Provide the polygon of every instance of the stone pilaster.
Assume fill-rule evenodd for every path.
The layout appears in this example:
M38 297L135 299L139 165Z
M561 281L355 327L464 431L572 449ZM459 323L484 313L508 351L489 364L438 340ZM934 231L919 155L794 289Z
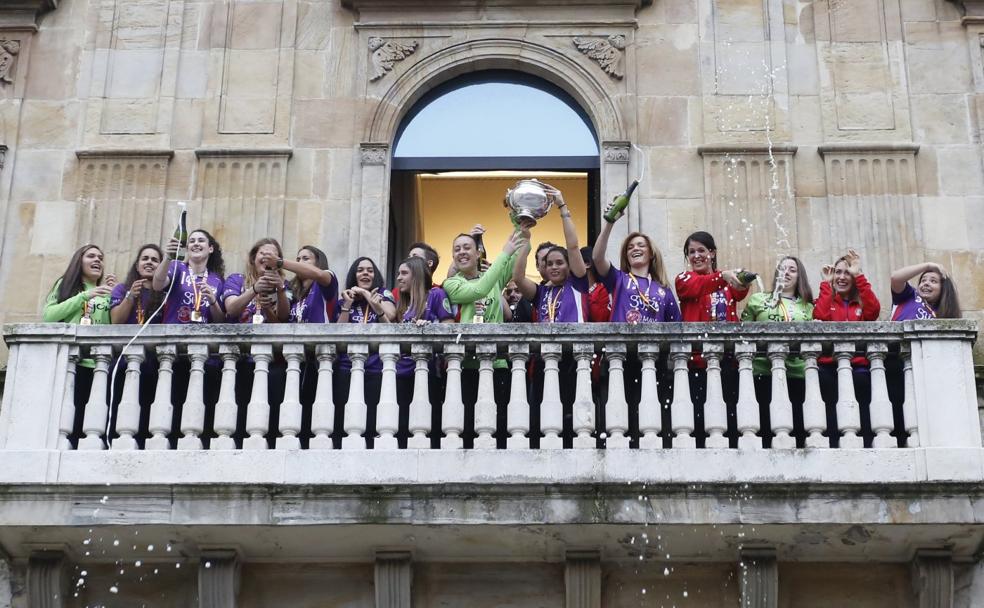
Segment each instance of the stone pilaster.
M0 608L10 608L12 604L11 566L9 556L0 547Z
M378 551L376 555L375 568L375 608L410 608L412 593L412 554L408 551Z
M913 589L918 608L952 608L954 596L954 572L951 552L944 550L918 550L912 564L912 579Z
M202 552L199 565L198 580L199 608L235 608L239 587L239 572L240 568L238 552L234 549L210 549Z
M349 260L364 255L372 258L382 267L384 274L388 271L384 265L387 258L389 229L389 172L390 146L385 143L361 143L360 148L361 180L361 200L353 203L350 216Z
M57 550L40 550L31 554L28 562L27 587L28 605L32 608L62 608L68 604L66 597L69 589L69 575L67 567L67 559L64 552Z
M587 551L570 551L566 552L565 577L566 599L565 608L601 608L601 565L599 551Z
M602 188L600 210L602 214L613 198L624 192L630 182L630 171L632 156L631 144L627 141L603 141L601 147L602 151L601 180ZM625 236L631 231L639 230L640 222L639 202L641 193L636 192L625 211L625 219L616 223L613 228L609 242L608 255L609 259L618 259L619 248ZM599 216L599 226L603 226L605 220ZM636 166L636 174L642 169ZM640 157L636 162L645 162Z
M768 548L750 549L742 551L740 566L741 594L741 608L778 608L778 565L775 550Z

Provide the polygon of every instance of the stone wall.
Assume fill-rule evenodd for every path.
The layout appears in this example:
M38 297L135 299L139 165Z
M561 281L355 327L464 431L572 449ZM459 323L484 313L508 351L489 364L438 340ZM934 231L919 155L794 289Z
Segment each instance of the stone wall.
M165 237L176 200L191 200L191 224L210 227L223 243L229 268L237 268L253 239L263 235L279 236L288 250L303 242L321 243L334 267L343 267L359 252L386 259L390 150L401 117L424 92L458 74L482 68L518 69L538 75L566 89L589 113L602 144L601 193L605 201L645 167L646 179L618 232L641 228L656 237L673 272L683 269L682 240L697 227L714 230L726 266L746 265L766 272L778 253L801 254L816 285L820 267L851 245L860 249L888 313L888 273L895 266L929 259L953 269L967 317L984 318L984 283L973 272L984 260L984 181L980 146L984 107L983 23L947 0L631 0L577 3L562 10L536 2L409 2L396 15L376 0L27 0L0 10L0 117L0 322L36 320L44 296L78 244L94 239L107 249L110 270L123 274L136 244ZM608 45L610 64L579 51L575 39ZM413 51L391 62L382 56L396 44ZM644 157L629 153L628 142L643 147Z

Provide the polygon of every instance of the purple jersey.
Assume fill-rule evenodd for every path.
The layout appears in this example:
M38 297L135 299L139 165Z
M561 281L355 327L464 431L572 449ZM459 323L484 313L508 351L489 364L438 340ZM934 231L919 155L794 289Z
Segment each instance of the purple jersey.
M336 317L335 312L336 302L338 295L338 285L336 277L333 273L329 285L324 286L316 282L313 282L306 297L300 301L292 297L291 304L289 322L294 323L327 323L332 319Z
M910 284L906 283L901 293L892 293L893 313L892 311L891 321L919 320L936 318L936 313L933 307L920 296L916 292Z
M226 303L228 298L239 296L248 288L245 285L245 278L243 274L236 273L231 275L225 280L223 290L220 298L225 308L227 308ZM253 316L257 313L257 305L256 298L252 298L246 305L240 313L238 319L229 319L229 322L236 323L252 323ZM289 289L286 280L284 284L284 290ZM266 319L268 322L272 319Z
M639 277L622 271L612 265L607 276L601 277L602 283L612 296L612 322L646 323L659 322L676 322L681 320L681 314L675 297L669 288L647 277Z
M434 286L429 292L421 320L437 323L447 320L455 320L455 311L443 289ZM397 362L397 375L404 376L413 374L415 367L415 363L411 356L402 356ZM415 311L408 309L403 316L401 323L416 323Z
M221 277L207 271L200 275L193 275L186 263L176 260L170 262L168 270L168 280L174 283L166 302L163 322L169 324L180 324L197 322L193 319L196 306L202 323L224 322L224 313L217 314L221 319L213 320L210 301L200 290L197 286L206 283L213 288L218 297L222 295L224 282Z
M589 288L587 276L579 278L571 274L563 285L542 284L537 286L533 302L537 321L541 323L564 322L586 322L588 318L588 295Z
M378 323L379 319L376 313L368 303L361 299L353 302L349 315L349 323ZM369 354L365 364L365 372L380 374L382 370L382 362L377 354ZM351 362L348 356L343 354L338 357L340 371L351 371ZM384 302L394 303L392 292L384 289L380 291ZM343 302L339 300L335 308L333 321L337 322Z
M129 315L124 323L129 324L136 324L140 322L138 315L138 310L143 310L143 320L146 321L155 311L157 307L151 307L150 300L152 291L146 287L141 290L140 301L133 306ZM110 297L110 309L116 308L126 299L129 289L126 284L120 283L114 287ZM151 320L151 323L161 323L161 314ZM160 303L158 300L158 307Z

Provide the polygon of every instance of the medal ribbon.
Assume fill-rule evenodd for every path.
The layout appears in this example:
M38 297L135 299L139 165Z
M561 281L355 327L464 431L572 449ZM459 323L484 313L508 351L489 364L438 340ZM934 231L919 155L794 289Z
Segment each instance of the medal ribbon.
M363 314L362 318L360 322L363 324L369 323L368 322L370 307L370 306L367 302L363 310Z
M778 303L783 315L785 321L787 322L791 321L791 316L789 311L785 303L785 298L780 295L780 299Z
M555 322L556 313L557 313L559 299L563 292L564 287L563 285L558 288L555 296L551 301L551 297L553 287L550 287L546 299L549 322L551 323Z
M192 287L194 294L194 309L196 313L200 311L202 296L202 291L201 286L198 281L198 276L193 275ZM203 282L207 281L208 274L207 270L201 278Z
M137 323L141 325L145 322L145 316L142 299L142 292L140 298L136 302L136 315Z
M652 303L648 296L648 292L651 287L652 281L651 277L646 279L649 281L646 292L644 293L639 286L637 278L631 273L629 273L629 282L635 289L644 303L646 307L654 312L658 312L657 308Z

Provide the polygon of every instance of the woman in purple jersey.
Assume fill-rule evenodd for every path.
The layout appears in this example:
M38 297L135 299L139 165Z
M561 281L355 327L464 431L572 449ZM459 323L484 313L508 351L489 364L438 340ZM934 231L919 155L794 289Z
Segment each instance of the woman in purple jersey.
M243 274L232 274L226 279L222 294L222 300L230 322L258 324L268 322L287 322L290 306L287 294L287 284L282 271L283 257L282 249L278 241L272 238L262 238L256 242L248 252L246 268Z
M223 290L225 270L221 247L211 234L202 228L190 232L188 239L186 261L175 259L180 243L172 237L164 249L169 262L158 266L152 281L153 290L167 293L163 323L167 324L206 323L226 322L226 314L218 299ZM174 281L173 288L168 286Z
M328 323L334 315L334 308L338 295L338 282L334 273L330 271L326 254L318 248L310 245L305 245L297 252L296 261L281 260L279 265L296 276L290 282L291 301L289 323Z
M940 318L958 318L962 316L955 285L943 267L935 263L929 262L905 267L894 271L891 276L891 283L893 310L891 320L898 321ZM909 281L918 276L917 287L913 288Z
M155 244L145 244L140 247L138 255L131 266L124 282L116 285L110 296L110 313L113 324L144 324L145 322L160 323L163 315L159 313L152 317L163 301L163 294L152 289L153 276L163 259L163 251Z
M455 321L455 314L446 293L439 287L432 287L432 275L425 260L418 257L409 257L400 264L396 280L399 296L396 312L399 323L421 325L432 323L451 323ZM397 361L397 399L400 409L398 439L400 447L406 447L410 406L413 396L415 362L412 357L405 355ZM442 396L431 391L434 384L432 380L435 374L434 358L431 358L429 369L429 395L432 406L432 429L440 429L440 406ZM431 434L432 447L439 447L440 432L436 431Z

